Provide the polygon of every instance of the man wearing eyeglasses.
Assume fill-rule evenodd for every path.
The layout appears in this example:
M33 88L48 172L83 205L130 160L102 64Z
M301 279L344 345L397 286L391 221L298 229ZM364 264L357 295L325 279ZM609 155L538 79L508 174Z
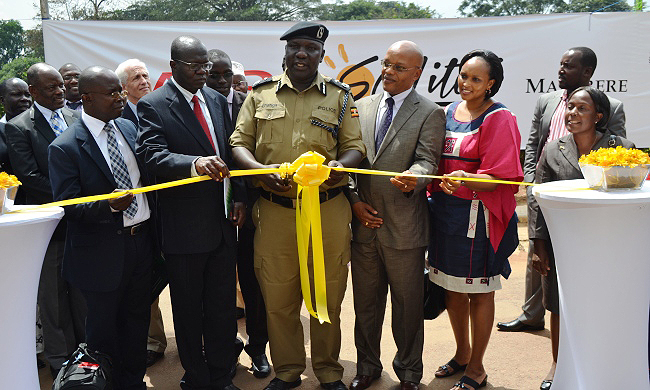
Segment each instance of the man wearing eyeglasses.
M356 390L367 389L381 374L380 345L387 293L390 286L392 306L392 331L398 349L392 365L403 390L417 389L423 373L422 353L423 347L423 288L424 256L429 238L429 221L425 187L431 179L400 176L388 180L365 175L357 175L350 194L354 218L352 224L352 274L355 314L355 344L357 348L357 374L349 388ZM367 158L361 162L360 168L419 174L436 174L445 133L445 118L443 109L414 90L413 85L420 77L424 58L421 49L411 41L399 41L392 45L381 62L383 92L358 100L358 107L363 139L368 151Z
M248 83L245 75L245 71L244 66L240 63L232 60L232 67L234 75L232 81L234 91L235 90L243 93L248 95Z
M157 203L160 239L168 271L176 337L180 359L185 372L181 382L181 389L234 390L230 374L235 351L236 325L235 302L236 298L235 269L236 227L244 223L245 209L240 200L244 198L245 191L238 180L229 180L229 168L232 164L231 151L227 141L232 131L232 126L226 98L217 92L204 86L212 65L206 47L196 37L180 36L171 43L171 63L172 77L163 86L141 98L137 105L139 128L137 153L157 183L206 174L214 180L159 191Z
M78 82L81 71L79 67L72 63L65 63L59 70L59 72L63 78L66 91L65 92L65 106L73 110L81 112L82 110L82 104L81 97L78 86Z
M22 183L21 187L27 204L40 204L52 202L53 198L50 182L47 147L79 117L79 113L64 107L65 86L63 78L56 69L46 63L36 63L27 70L27 82L29 91L34 101L33 106L12 119L4 126L10 161L15 174ZM65 238L65 223L61 222L58 226L48 246L43 263L39 284L38 300L43 328L44 354L54 377L69 356L84 339L85 302L79 291L69 285L61 276L61 267Z
M324 44L329 32L324 25L312 22L300 22L291 27L280 39L286 41L285 51L286 73L256 83L243 105L239 115L235 132L230 140L238 164L245 168L273 168L284 162L292 162L305 152L314 151L324 156L329 166L356 167L365 154L355 108L348 86L318 73L318 66L325 56ZM271 357L276 376L267 386L266 390L282 390L300 386L302 373L306 367L305 348L300 313L302 299L295 225L297 186L292 180L284 180L277 174L257 176L254 184L259 187L260 197L253 210L257 229L255 234L254 265L266 306ZM340 317L341 304L346 291L350 245L350 204L342 192L348 178L343 172L331 171L329 178L319 188L327 289L327 307L331 323L321 323L311 316L309 327L311 343L311 363L315 375L325 390L342 390L347 388L342 382L343 368L338 360L341 342Z

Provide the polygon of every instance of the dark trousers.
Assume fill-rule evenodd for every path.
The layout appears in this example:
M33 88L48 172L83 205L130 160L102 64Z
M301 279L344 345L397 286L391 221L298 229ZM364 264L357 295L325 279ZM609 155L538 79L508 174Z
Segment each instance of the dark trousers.
M113 367L112 376L115 390L145 390L146 386L143 380L146 370L146 352L151 300L151 268L153 252L152 241L149 230L134 236L124 235L125 245L125 254L122 278L118 289L108 292L100 292L82 291L87 300L88 310L86 325L86 338L89 348L108 354L111 358Z
M65 241L52 239L48 245L41 271L38 293L38 302L40 309L40 316L43 329L44 355L53 370L59 370L62 365L76 349L79 343L85 341L85 331L86 305L85 299L79 290L73 287L62 277L61 270Z
M249 356L254 357L265 353L268 336L266 316L266 310L262 294L254 270L254 249L253 245L255 230L247 224L239 229L237 249L237 265L239 281L240 286L246 309L246 332L248 335L248 340L245 350ZM249 210L247 218L251 218Z
M207 253L193 254L164 254L168 271L175 332L179 355L185 374L181 382L181 389L203 389L222 388L232 383L229 374L234 357L234 342L237 330L236 321L236 309L235 245L229 246L223 242L216 250ZM201 352L205 349L205 358Z

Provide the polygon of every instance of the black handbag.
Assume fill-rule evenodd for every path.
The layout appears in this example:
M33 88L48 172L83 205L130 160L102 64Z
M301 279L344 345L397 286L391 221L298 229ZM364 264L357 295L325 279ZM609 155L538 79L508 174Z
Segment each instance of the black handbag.
M446 308L445 300L446 290L440 286L429 280L429 270L425 268L424 277L424 319L429 320L437 318Z
M86 344L82 343L78 348L63 365L56 378L53 383L52 390L113 390L110 378L112 364L109 356L96 351L89 350Z

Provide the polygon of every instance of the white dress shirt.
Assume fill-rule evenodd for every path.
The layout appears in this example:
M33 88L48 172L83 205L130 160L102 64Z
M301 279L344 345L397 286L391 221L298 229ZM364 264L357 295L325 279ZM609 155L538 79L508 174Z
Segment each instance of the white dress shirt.
M384 91L380 105L377 113L375 130L380 128L382 118L388 107L386 99L391 96L389 93ZM394 101L392 118L395 118L401 106L405 99L410 93L413 89L408 89L403 92L393 96L392 97Z
M53 111L43 106L36 102L34 102L34 107L36 107L42 113L50 127L52 126L51 124L51 120ZM60 123L62 128L62 131L66 130L68 127L66 122L63 116L62 111L61 109L56 109L58 110L54 110L58 113L60 119ZM54 131L53 128L52 131Z
M232 87L231 86L229 93L227 97L226 97L228 105L229 113L231 121L233 120L233 101L234 91Z
M6 123L6 121L7 123L6 114L1 117L3 118L0 118L0 123Z
M127 100L127 103L129 107L130 107L134 114L137 119L137 105L133 103L129 100ZM137 128L137 125L136 126Z
M133 188L142 187L141 179L136 157L119 129L115 125L112 120L108 123L113 127L115 134L118 148L124 159L131 181ZM83 122L87 127L98 145L109 168L112 173L112 167L109 155L107 143L107 133L103 130L106 123L89 115L85 112L82 112L81 117ZM132 220L123 214L124 227L132 226L145 221L150 218L150 209L145 194L136 194L135 197L138 207L136 214Z

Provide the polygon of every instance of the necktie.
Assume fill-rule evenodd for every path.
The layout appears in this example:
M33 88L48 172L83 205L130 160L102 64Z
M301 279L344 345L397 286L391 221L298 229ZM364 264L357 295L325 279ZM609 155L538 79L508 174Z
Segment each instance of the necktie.
M195 94L191 100L193 104L194 108L193 109L194 113L198 120L212 147L216 150L215 145L210 133L209 128L199 102L198 98Z
M64 130L61 121L60 117L56 111L53 111L52 114L50 121L51 126L57 138Z
M118 188L125 189L132 189L132 182L125 162L122 154L119 150L113 126L107 122L103 129L107 134L107 145L112 172ZM138 206L135 197L132 202L124 212L129 219L133 219L137 212Z
M81 101L75 102L71 102L67 101L66 103L67 107L73 110L78 110L82 103Z
M390 97L386 99L387 108L380 122L380 125L376 133L376 145L375 152L379 151L381 145L384 139L391 124L393 116L393 112L394 98Z

